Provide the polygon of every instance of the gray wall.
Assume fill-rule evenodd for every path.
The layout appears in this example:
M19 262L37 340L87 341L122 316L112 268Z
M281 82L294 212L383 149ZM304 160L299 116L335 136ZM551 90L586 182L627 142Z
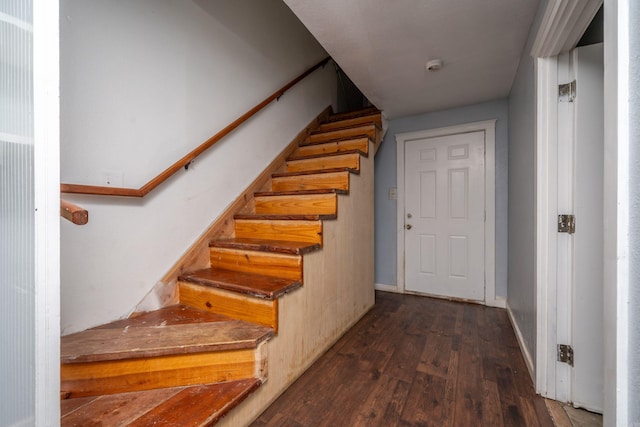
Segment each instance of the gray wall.
M507 297L507 204L508 152L508 101L504 99L469 106L391 120L382 144L375 158L375 200L376 232L375 241L376 283L396 286L397 279L397 240L396 236L397 206L395 200L389 200L388 195L389 188L397 186L397 170L395 134L437 128L491 119L496 119L496 201L496 295Z
M638 308L640 304L640 124L638 119L640 115L640 32L636 30L640 27L640 3L633 0L630 4L630 56L630 158L630 216L629 221L630 231L629 284L630 288L629 315L629 337L628 341L629 349L629 393L628 397L629 407L629 425L640 426L640 312Z
M536 115L535 80L534 60L529 54L547 3L543 0L540 4L529 34L529 38L523 51L518 70L509 98L509 155L508 200L509 233L508 238L509 251L508 268L508 302L529 354L533 357L535 364L536 336L535 235L535 137Z

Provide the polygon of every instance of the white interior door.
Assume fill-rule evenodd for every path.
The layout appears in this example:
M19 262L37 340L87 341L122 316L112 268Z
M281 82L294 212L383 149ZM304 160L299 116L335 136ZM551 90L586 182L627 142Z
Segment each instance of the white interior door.
M603 408L604 366L603 337L603 238L603 196L604 142L604 83L603 44L579 47L573 51L573 65L578 89L575 101L575 176L574 209L577 221L577 228L574 237L573 320L573 336L574 362L572 386L572 400L574 405L601 412Z
M557 305L558 331L557 336L558 344L570 344L573 350L573 367L559 362L557 369L558 375L559 399L571 401L576 406L602 413L604 378L603 320L603 247L604 243L603 202L604 137L603 44L575 48L571 53L560 57L559 76L561 84L563 77L577 81L574 100L560 99L559 104L558 175L558 214L575 214L575 234L559 233L558 238L558 286Z
M485 173L485 131L430 137L407 141L405 147L405 174L404 178L405 194L405 249L405 290L432 295L484 301L485 295L484 269Z

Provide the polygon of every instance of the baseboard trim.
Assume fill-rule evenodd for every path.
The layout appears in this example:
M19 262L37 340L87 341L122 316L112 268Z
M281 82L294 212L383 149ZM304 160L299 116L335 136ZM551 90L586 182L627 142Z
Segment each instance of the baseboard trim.
M494 299L486 302L485 305L488 306L493 307L506 309L507 307L507 303L506 298L502 297L495 297Z
M534 385L535 383L535 370L532 358L528 348L526 347L524 339L521 331L516 321L513 313L511 308L506 301L506 310L508 314L511 324L513 328L526 365Z
M396 285L392 285L377 283L375 283L374 288L379 291L389 292L394 293L402 293L404 292L400 291Z

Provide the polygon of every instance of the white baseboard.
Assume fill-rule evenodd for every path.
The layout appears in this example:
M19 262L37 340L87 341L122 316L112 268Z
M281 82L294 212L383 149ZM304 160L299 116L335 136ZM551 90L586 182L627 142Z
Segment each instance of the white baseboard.
M503 308L503 309L507 308L507 303L506 298L502 297L496 297L492 300L486 301L485 305L487 306L499 308Z
M387 292L398 293L404 293L400 291L396 285L391 285L385 284L375 283L374 288L375 286L375 290Z
M508 303L506 303L506 308L510 321L515 332L516 337L527 367L530 375L534 384L535 384L535 370L532 357L526 345L524 340L520 329L516 321L512 311Z

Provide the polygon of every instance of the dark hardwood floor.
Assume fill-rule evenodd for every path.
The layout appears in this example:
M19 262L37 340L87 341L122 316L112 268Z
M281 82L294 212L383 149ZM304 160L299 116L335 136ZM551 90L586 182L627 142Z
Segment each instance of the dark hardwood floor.
M533 385L505 310L423 297L377 292L375 307L349 331L254 422L253 426L305 427L314 426L445 426L457 427L478 426L554 426L542 398L535 395Z

